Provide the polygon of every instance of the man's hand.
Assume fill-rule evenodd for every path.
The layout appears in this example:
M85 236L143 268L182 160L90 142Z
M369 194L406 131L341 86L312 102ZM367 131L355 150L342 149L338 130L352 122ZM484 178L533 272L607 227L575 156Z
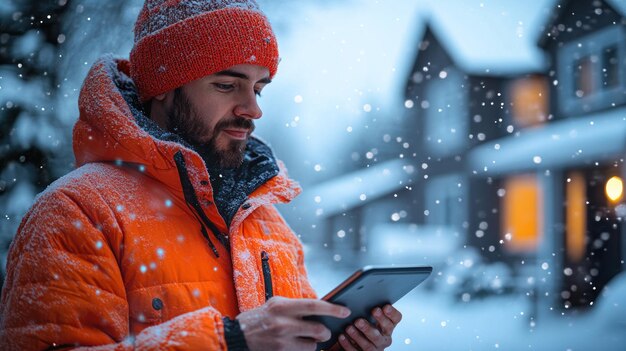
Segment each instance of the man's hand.
M373 350L383 350L392 344L392 334L395 327L402 320L402 314L391 305L385 305L382 309L378 307L372 311L374 318L377 322L375 326L364 319L358 319L354 324L347 327L344 333L340 334L338 343L344 350L349 351L364 350L368 351Z
M317 343L328 340L331 336L331 332L321 323L303 320L302 317L312 315L323 315L338 318L345 318L351 313L348 308L320 300L310 299L292 299L280 297L273 297L263 305L255 309L241 313L236 317L239 322L248 346L251 351L258 350L294 350L303 351L308 350L315 351Z

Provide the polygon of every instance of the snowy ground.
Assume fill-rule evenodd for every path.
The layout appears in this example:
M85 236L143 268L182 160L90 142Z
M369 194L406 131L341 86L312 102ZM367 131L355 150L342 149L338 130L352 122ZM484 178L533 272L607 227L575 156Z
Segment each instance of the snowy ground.
M418 287L395 305L405 316L394 334L394 343L389 350L559 350L567 351L596 350L626 350L626 326L623 306L618 306L612 302L610 307L598 300L598 306L590 312L579 316L565 316L552 312L533 322L529 319L530 302L526 296L503 296L471 301L467 303L455 302L448 296L434 293L423 287ZM344 279L352 272L346 269L342 269L318 259L308 261L308 268L311 281L321 297ZM623 294L623 288L616 293ZM618 297L621 302L626 299ZM618 318L621 324L615 323Z

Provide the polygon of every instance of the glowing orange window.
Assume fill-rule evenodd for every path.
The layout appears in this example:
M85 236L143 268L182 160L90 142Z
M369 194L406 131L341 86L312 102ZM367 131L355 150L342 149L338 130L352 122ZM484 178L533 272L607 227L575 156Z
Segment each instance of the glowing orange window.
M586 221L587 208L586 203L587 199L586 194L586 184L584 175L580 172L573 172L569 174L566 186L566 248L567 256L570 261L577 262L581 260L585 253Z
M502 202L502 234L505 246L509 251L516 252L528 252L533 251L537 248L542 221L542 206L538 181L536 175L532 174L524 174L510 177L506 179L504 187L506 192Z
M513 82L511 86L511 100L513 116L515 122L518 126L523 127L531 126L541 124L547 120L548 112L548 86L544 77L533 76L519 79Z

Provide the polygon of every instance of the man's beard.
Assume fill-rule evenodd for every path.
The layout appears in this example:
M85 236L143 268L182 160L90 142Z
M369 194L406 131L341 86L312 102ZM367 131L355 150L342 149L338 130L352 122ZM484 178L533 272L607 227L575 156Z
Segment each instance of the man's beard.
M176 88L174 94L172 109L168 112L168 130L177 134L186 141L194 146L204 157L205 161L209 161L213 165L222 168L234 168L238 167L242 164L247 141L230 139L226 141L227 145L218 145L217 137L223 129L234 127L240 129L248 129L250 134L255 129L254 122L250 119L235 116L223 119L216 124L213 130L209 130L206 124L202 123L201 118L181 88ZM207 135L211 137L206 141Z

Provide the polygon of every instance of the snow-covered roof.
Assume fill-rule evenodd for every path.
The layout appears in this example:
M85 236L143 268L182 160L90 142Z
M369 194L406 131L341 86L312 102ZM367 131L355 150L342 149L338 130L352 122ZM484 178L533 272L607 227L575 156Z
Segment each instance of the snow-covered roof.
M459 4L461 6L432 6L427 20L428 24L437 39L457 65L467 73L483 75L506 75L530 72L537 72L545 70L547 63L543 53L537 48L535 38L540 34L537 23L543 22L543 10L552 5L553 0L534 0L532 6L526 1L512 2L503 2L487 1L483 2Z
M626 0L604 0L608 3L616 10L620 12L622 15L626 16Z
M488 142L473 149L468 156L470 171L477 171L478 175L496 175L523 171L544 169L563 168L571 166L611 160L622 155L626 152L626 108L620 108L598 113L593 113L583 118L576 118L553 122L540 127L522 130L518 136L512 136Z
M389 161L356 171L306 189L292 204L305 210L313 209L318 216L329 217L363 205L389 193L404 187L410 183L411 178L415 176L417 170L402 159Z
M540 47L544 47L550 38L553 25L556 22L560 21L564 11L568 5L572 0L557 0L553 6L553 10L546 20L546 21L542 26L543 30L538 38L538 44ZM626 16L626 0L602 0L607 4L623 16ZM594 2L594 6L599 5Z

